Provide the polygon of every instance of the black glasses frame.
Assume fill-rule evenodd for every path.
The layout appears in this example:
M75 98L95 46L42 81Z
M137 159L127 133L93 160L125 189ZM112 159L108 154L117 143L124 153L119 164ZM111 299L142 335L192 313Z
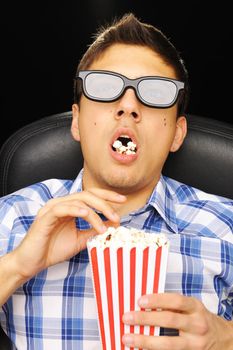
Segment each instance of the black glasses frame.
M134 89L136 95L140 102L147 106L157 108L166 108L171 107L177 102L180 91L184 89L185 83L176 79L166 78L168 77L154 76L145 76L134 79L128 78L121 74L110 71L104 70L82 70L76 73L75 79L82 79L82 87L84 95L89 99L94 101L107 102L111 102L115 101L121 97L125 93L126 89L130 88ZM90 95L86 89L85 81L88 75L93 73L97 73L111 75L118 77L122 79L124 84L122 89L118 95L113 98L97 98ZM138 91L138 85L141 81L146 80L151 80L159 80L168 81L174 83L176 87L176 94L172 102L168 104L158 105L160 104L155 104L145 101Z

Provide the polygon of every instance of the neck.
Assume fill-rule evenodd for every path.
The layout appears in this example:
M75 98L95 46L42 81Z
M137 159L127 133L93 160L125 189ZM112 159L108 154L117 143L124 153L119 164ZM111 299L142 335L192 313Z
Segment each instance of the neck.
M121 217L143 207L147 202L151 194L159 180L159 178L157 179L152 183L151 183L147 186L141 187L143 188L138 188L133 191L127 192L127 190L119 190L105 186L99 186L98 184L88 181L88 179L84 175L83 180L83 189L87 190L90 188L100 188L112 191L117 192L127 197L127 199L124 203L118 204L120 203L110 203L112 207L120 216Z
M112 206L121 217L130 213L136 210L141 208L145 205L153 190L154 189L149 189L151 190L143 191L139 191L135 193L125 194L127 198L127 200L125 203L121 204L112 204Z

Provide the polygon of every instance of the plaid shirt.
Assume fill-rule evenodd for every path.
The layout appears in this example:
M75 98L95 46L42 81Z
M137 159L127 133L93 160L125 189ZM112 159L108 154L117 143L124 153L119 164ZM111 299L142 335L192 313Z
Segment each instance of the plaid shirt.
M210 311L228 320L232 319L233 294L233 201L225 198L208 194L166 177L161 176L160 180L144 207L122 218L121 225L141 229L148 231L165 232L170 240L170 250L168 262L165 292L176 292L195 297L202 301ZM18 350L100 350L100 346L96 308L87 251L85 250L69 260L58 264L41 272L17 290L0 310L0 318L2 326L7 332ZM82 190L82 171L75 181L54 179L42 182L16 192L0 199L0 257L15 248L23 238L39 209L51 198L62 196ZM86 230L89 226L83 219L77 219L77 228ZM167 330L161 330L161 334L172 334Z

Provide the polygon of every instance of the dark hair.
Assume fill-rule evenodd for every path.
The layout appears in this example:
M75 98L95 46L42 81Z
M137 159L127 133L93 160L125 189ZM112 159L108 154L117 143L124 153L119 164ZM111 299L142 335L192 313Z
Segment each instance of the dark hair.
M174 46L170 41L160 30L149 24L144 23L140 21L131 13L124 15L120 20L114 20L112 24L105 27L101 27L95 36L94 41L89 47L81 59L77 69L77 71L82 70L87 70L96 59L98 59L105 50L114 44L127 44L148 47L158 54L162 59L166 63L174 69L177 79L183 81L185 84L185 89L181 91L178 103L178 115L182 114L185 110L188 102L189 92L188 74L183 61L180 56L180 55ZM74 81L74 102L79 104L82 92L82 86L79 79Z

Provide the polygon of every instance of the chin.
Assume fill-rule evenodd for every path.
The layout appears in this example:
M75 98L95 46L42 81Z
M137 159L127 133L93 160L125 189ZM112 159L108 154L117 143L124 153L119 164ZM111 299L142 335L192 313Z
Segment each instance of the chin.
M131 193L141 188L142 185L145 185L145 178L138 175L133 174L135 175L126 174L126 172L123 173L125 174L105 174L102 178L103 183L104 182L105 186L119 192L126 193Z

